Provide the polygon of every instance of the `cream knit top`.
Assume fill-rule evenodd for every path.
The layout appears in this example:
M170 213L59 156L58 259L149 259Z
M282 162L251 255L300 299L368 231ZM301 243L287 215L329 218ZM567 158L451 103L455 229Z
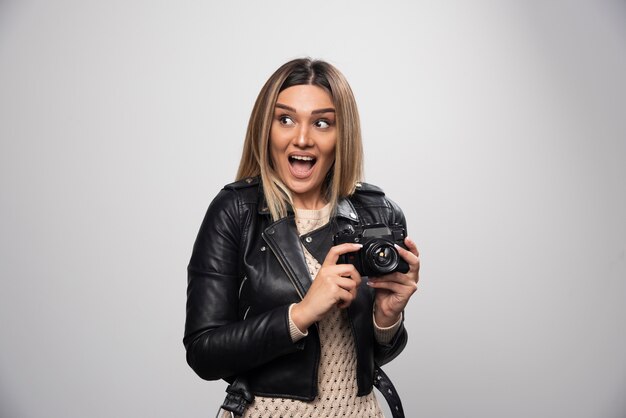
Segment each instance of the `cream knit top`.
M371 417L380 418L384 417L373 391L369 394L361 397L357 396L356 363L355 347L346 309L334 308L318 324L321 353L318 372L318 396L311 402L290 399L255 396L255 400L245 409L244 418L313 417L343 417L366 418ZM295 209L297 231L301 236L329 223L330 205L326 205L323 209L315 210ZM388 342L392 339L402 320L388 328L381 328L375 325L376 339L381 342ZM302 246L311 279L315 278L323 260L317 260ZM305 337L309 333L302 333L289 318L291 334L293 342ZM230 417L225 412L221 417Z

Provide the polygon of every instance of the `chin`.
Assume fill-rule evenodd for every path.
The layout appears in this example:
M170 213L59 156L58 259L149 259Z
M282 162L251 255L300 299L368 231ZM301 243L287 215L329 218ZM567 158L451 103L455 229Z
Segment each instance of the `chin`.
M310 193L319 187L318 185L314 183L309 181L305 182L299 181L290 181L286 183L287 186L293 194L298 194L298 195Z

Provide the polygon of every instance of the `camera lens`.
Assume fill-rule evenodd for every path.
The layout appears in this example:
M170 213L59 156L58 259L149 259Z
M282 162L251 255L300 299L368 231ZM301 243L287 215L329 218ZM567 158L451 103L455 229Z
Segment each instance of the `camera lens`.
M398 254L393 245L393 244L387 241L377 241L368 248L366 256L366 260L372 270L378 274L386 274L395 270L398 265Z

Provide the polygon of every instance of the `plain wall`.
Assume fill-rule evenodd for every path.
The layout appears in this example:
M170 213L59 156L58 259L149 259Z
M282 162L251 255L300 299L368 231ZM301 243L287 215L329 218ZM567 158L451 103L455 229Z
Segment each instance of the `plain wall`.
M366 157L366 180L382 187L404 210L422 255L421 287L406 309L409 347L386 368L401 393L407 417L622 418L626 416L626 26L626 5L618 1L409 1L261 2L0 0L0 416L5 417L212 417L224 397L225 382L203 382L186 364L182 340L185 311L186 267L205 208L222 186L234 179L249 113L263 82L283 62L302 55L326 59L340 67L351 83L360 107Z

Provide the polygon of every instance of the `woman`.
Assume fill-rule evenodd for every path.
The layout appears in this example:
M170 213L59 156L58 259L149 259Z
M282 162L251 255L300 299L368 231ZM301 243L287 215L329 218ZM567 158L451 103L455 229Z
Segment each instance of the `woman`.
M343 254L356 253L363 247L357 243L333 244L333 236L340 231L352 231L366 224L406 225L402 211L376 187L361 182L362 152L358 112L352 92L342 73L326 62L300 58L284 64L270 77L259 94L251 115L236 183L225 186L210 205L199 232L188 268L188 294L185 339L188 363L200 377L210 380L223 379L231 383L224 408L246 417L317 416L381 417L382 413L372 391L376 366L384 364L399 354L407 342L402 312L418 284L419 258L415 243L407 238L397 252L409 266L407 273L395 272L365 281L353 264L337 264Z

